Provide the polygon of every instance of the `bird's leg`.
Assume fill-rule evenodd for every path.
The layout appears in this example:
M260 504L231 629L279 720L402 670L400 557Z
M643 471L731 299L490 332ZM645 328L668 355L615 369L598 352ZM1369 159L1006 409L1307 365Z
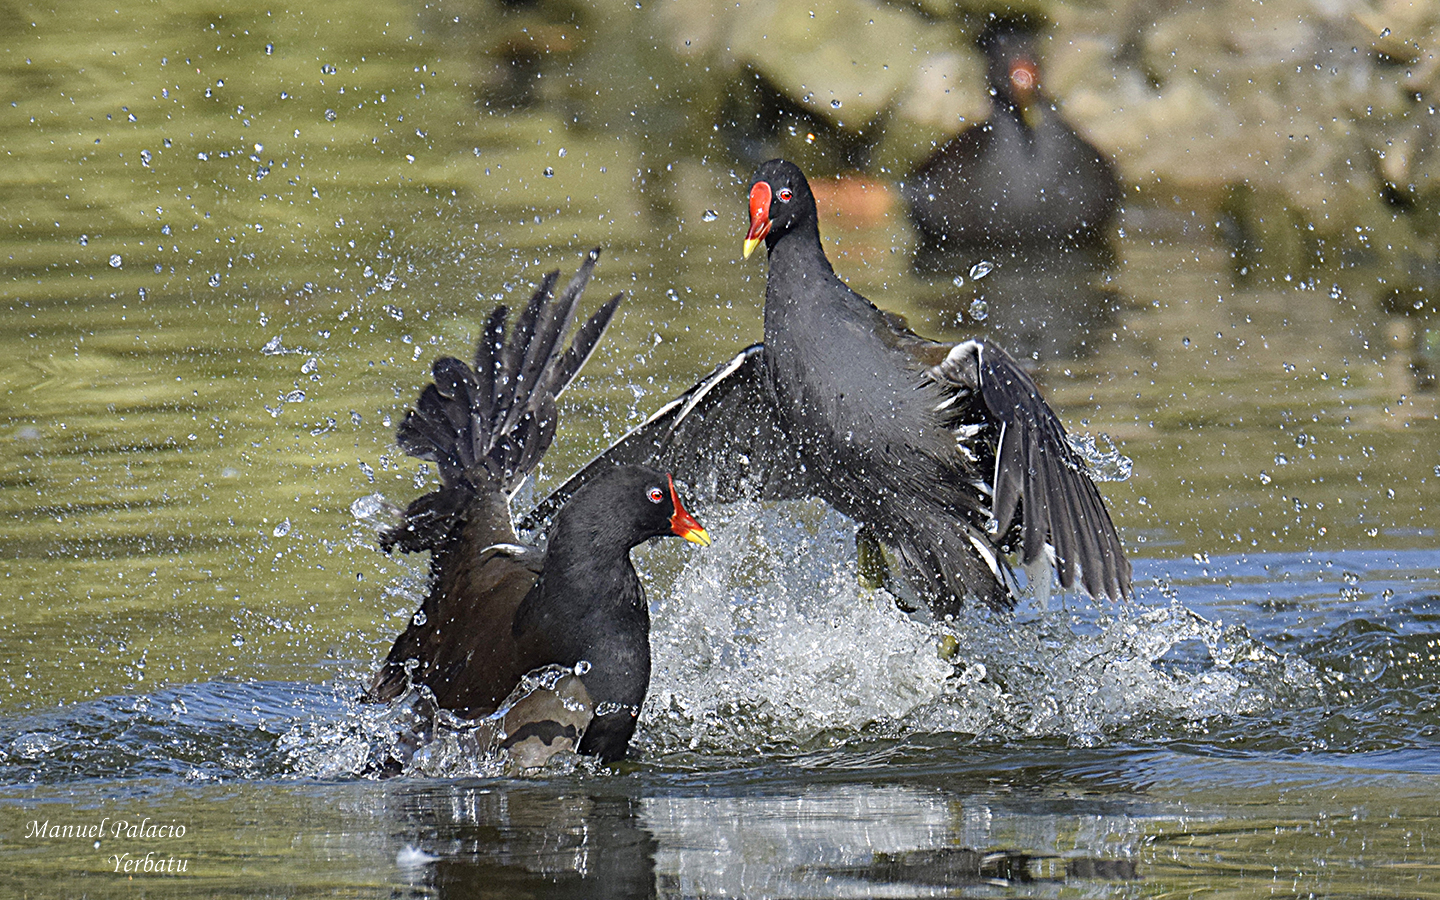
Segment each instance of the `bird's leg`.
M898 609L906 613L914 613L921 609L923 602L912 587L896 573L902 569L902 563L895 550L886 545L874 529L867 525L861 525L856 534L857 562L857 579L860 587L870 590L885 589L892 597Z
M884 549L873 529L866 525L861 525L856 533L857 571L859 585L864 589L875 590L885 587L890 575L889 568Z

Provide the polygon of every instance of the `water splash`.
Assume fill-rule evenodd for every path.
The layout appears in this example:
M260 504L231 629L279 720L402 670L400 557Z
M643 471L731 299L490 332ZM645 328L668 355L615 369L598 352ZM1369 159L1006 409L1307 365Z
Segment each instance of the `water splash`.
M1108 435L1102 434L1098 438L1107 444L1107 449L1100 449L1095 435L1085 435L1068 435L1068 442L1084 462L1092 479L1096 481L1125 481L1131 477L1133 470L1133 461L1121 453Z
M1267 649L1238 626L1222 627L1174 603L1157 608L1114 607L1103 614L1086 604L1044 615L995 615L970 610L954 623L927 622L901 613L887 593L859 588L854 568L853 524L818 505L793 504L782 510L742 504L708 513L714 552L690 555L674 589L656 603L652 640L655 673L636 741L655 756L687 751L750 755L759 750L806 750L846 740L957 732L984 741L1058 738L1083 747L1112 743L1139 728L1157 727L1181 735L1218 717L1246 716L1275 709L1297 693L1317 689L1313 667Z
M564 774L594 765L568 750L534 759L517 748L514 755L505 748L507 714L522 701L549 693L557 704L588 719L589 709L576 707L559 685L567 677L583 673L589 663L572 667L549 665L528 673L494 713L472 720L433 706L433 697L423 688L413 689L391 702L380 704L359 702L352 684L350 697L343 700L343 715L319 716L297 723L277 742L295 775L315 778L412 776L434 778L527 776Z

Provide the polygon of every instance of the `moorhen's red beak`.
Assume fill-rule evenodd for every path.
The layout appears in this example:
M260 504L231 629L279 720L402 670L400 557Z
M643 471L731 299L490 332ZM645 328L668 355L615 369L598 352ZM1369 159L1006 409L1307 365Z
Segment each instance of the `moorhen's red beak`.
M750 227L744 242L743 257L748 258L769 232L771 226L769 211L772 199L772 192L768 183L762 181L756 183L751 189L749 197Z
M1009 73L1013 95L1019 107L1023 110L1028 109L1034 101L1039 88L1039 72L1037 62L1027 58L1022 58L1011 61Z
M683 506L674 485L673 476L667 475L674 512L670 520L672 532L688 541L708 547L711 543L711 539L705 529L700 524Z

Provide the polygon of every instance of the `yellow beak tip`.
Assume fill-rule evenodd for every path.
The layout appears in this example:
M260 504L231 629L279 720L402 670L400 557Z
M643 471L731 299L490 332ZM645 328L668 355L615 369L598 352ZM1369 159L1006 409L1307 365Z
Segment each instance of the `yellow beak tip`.
M704 546L710 546L712 541L706 530L702 528L688 531L683 535L685 540Z
M747 239L744 241L743 254L743 258L747 259L761 242L764 238L758 238L754 239Z

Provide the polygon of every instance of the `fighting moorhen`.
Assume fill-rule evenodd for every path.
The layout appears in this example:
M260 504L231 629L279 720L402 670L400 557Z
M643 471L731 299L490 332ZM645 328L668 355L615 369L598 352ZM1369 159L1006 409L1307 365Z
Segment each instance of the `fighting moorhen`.
M989 24L976 42L986 55L992 106L992 117L957 134L923 162L901 188L920 237L914 267L922 273L948 272L967 269L980 252L989 255L1016 249L1036 248L1060 251L1104 242L1121 193L1114 169L1106 156L1074 132L1041 91L1033 25L1026 20L1000 18Z
M546 666L573 667L575 675L534 694L559 703L522 700L504 719L505 747L513 751L524 741L527 760L542 759L558 749L572 749L610 761L624 757L650 678L649 610L628 551L650 538L674 534L707 545L709 535L685 509L668 475L644 466L605 464L560 510L549 530L545 550L519 543L512 523L509 500L545 453L556 431L556 401L592 352L622 296L616 295L580 326L568 350L562 343L599 254L596 250L558 297L552 294L559 272L547 274L507 336L508 311L502 304L493 311L477 348L474 368L448 356L433 363L433 379L397 430L397 442L408 454L437 464L442 486L409 504L403 523L381 534L381 548L432 552L430 592L369 686L367 701L388 702L418 684L426 701L469 720L494 713L526 674Z
M937 615L951 615L970 597L1001 609L1014 605L1018 589L1005 554L1017 552L1038 594L1049 593L1051 564L1067 590L1077 584L1094 597L1124 598L1131 590L1131 571L1111 519L1084 462L1068 442L1064 428L1019 364L1001 348L983 339L945 345L919 337L896 315L878 309L836 277L821 245L815 200L801 170L785 160L762 164L752 180L746 255L763 240L770 249L763 344L753 345L666 406L554 492L532 515L540 522L589 478L616 462L646 462L667 467L699 494L722 502L741 498L784 499L818 496L860 524L860 550L888 549L901 578L890 583L903 603L907 587Z

